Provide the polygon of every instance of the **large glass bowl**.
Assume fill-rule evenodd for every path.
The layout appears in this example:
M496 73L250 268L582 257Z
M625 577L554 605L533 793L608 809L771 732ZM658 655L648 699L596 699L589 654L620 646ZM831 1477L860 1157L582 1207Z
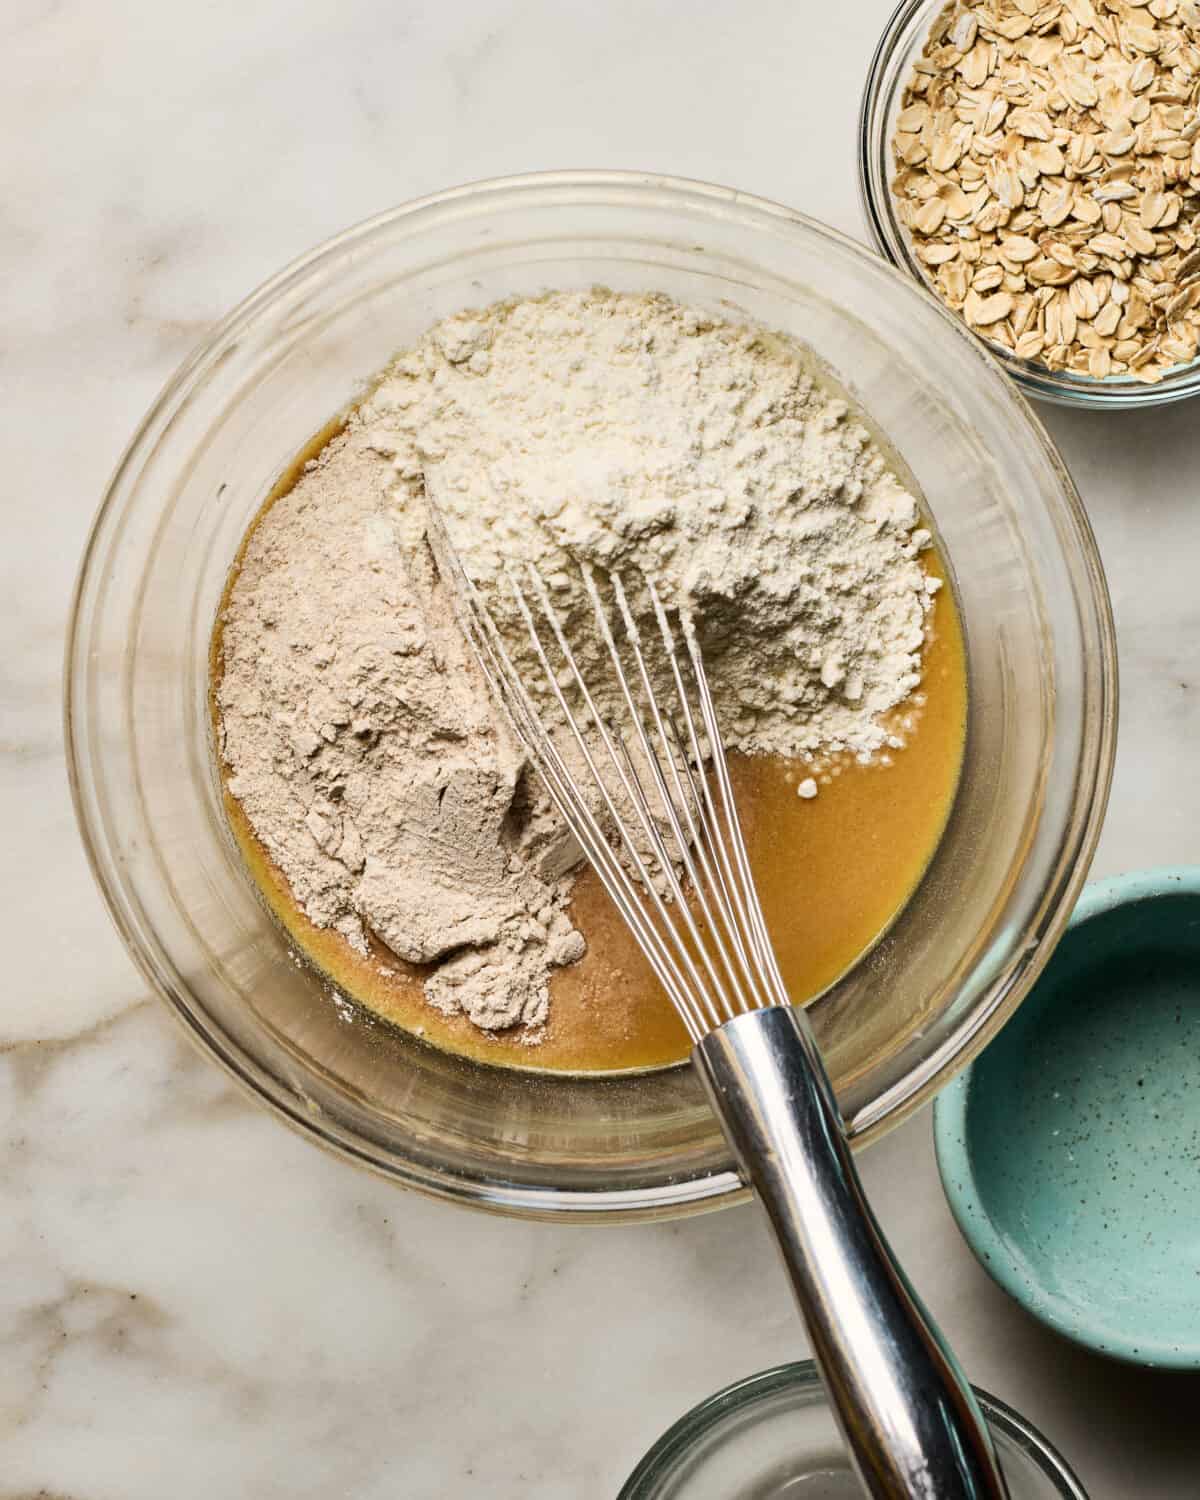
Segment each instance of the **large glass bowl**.
M670 1428L646 1455L621 1490L618 1500L861 1500L866 1492L852 1471L836 1421L814 1363L807 1361L778 1367L744 1379L702 1402ZM1088 1500L1063 1458L1025 1418L978 1388L975 1392L991 1433L1012 1500Z
M86 549L67 649L66 722L71 778L83 835L103 893L135 960L195 1038L258 1097L311 1137L418 1189L504 1212L580 1219L654 1217L721 1205L744 1192L690 1067L605 1079L528 1075L460 1061L335 1001L267 914L226 831L207 729L207 652L215 608L240 539L272 482L300 449L392 355L444 314L507 295L601 282L620 289L662 290L682 300L803 338L863 402L927 496L960 594L970 656L971 724L961 789L942 844L914 899L871 955L811 1009L851 1132L866 1141L904 1116L979 1051L1029 987L1068 916L1099 830L1113 755L1116 657L1101 567L1079 499L1042 429L996 367L934 301L863 249L792 211L733 191L634 173L562 173L477 184L405 206L350 230L280 273L219 324L163 391L118 466ZM794 899L805 901L806 871L797 862Z
M890 187L894 173L892 141L903 92L934 25L947 6L947 0L901 0L885 28L870 65L861 102L859 128L859 186L870 236L878 251L924 286L926 276L914 253L909 233L899 220ZM1099 379L1068 371L1052 371L981 338L984 345L1028 395L1057 404L1099 410L1152 407L1200 394L1200 358L1170 371L1158 383L1148 384L1126 375Z

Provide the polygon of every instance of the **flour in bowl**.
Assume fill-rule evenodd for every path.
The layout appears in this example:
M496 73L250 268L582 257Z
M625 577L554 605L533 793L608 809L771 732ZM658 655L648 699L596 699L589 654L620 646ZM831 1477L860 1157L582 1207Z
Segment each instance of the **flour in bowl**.
M578 856L489 697L464 644L425 541L426 495L434 495L466 568L504 614L503 568L508 561L536 561L569 624L587 610L578 561L651 572L697 619L728 749L793 757L840 752L869 758L889 743L888 713L918 685L927 613L936 584L917 556L929 540L908 494L861 423L812 373L796 346L762 330L722 321L659 296L590 290L508 302L443 321L395 363L291 490L270 506L250 534L220 622L219 738L230 790L307 917L367 952L369 934L421 971L428 1001L490 1030L519 1027L534 1041L547 1018L550 973L585 951L568 913Z

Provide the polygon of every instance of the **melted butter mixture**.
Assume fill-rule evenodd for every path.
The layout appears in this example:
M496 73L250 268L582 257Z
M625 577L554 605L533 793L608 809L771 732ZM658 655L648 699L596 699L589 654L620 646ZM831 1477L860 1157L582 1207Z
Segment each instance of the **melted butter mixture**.
M900 706L894 717L907 747L890 753L891 764L843 762L811 801L798 797L797 784L813 772L801 763L766 757L730 756L730 769L750 858L782 973L794 1003L805 1004L828 988L873 946L909 899L934 853L952 804L962 761L967 719L967 676L964 640L949 584L936 597L923 658L923 680L917 699ZM356 953L339 933L314 926L296 906L285 879L256 837L236 800L225 794L226 811L235 840L271 912L306 958L349 998L440 1048L493 1064L552 1071L593 1072L661 1067L685 1059L690 1046L685 1030L592 870L582 872L575 887L571 919L589 942L584 959L552 976L550 1018L541 1043L529 1046L518 1033L483 1033L463 1016L444 1016L425 1001L421 985L424 970L402 962L376 942L369 958ZM340 422L319 433L280 480L253 524L294 484L304 465L338 432ZM211 664L214 688L221 670L220 626L213 637ZM942 563L932 550L924 555L927 572L945 579ZM236 561L226 592L237 578Z

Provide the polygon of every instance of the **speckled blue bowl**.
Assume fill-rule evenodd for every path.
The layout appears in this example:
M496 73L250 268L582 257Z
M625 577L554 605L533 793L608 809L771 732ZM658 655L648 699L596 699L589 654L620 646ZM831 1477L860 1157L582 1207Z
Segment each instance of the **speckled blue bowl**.
M1045 1324L1088 1348L1132 1363L1175 1369L1200 1369L1200 866L1123 875L1088 886L1050 963L1014 1018L972 1066L940 1096L935 1107L935 1139L943 1184L959 1227L985 1268L1002 1287Z

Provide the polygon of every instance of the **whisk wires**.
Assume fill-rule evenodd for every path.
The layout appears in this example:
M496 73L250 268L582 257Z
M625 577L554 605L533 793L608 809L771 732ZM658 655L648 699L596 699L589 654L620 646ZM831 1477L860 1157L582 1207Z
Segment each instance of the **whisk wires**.
M652 648L660 658L660 687L623 576L581 564L582 579L603 651L596 653L611 678L588 677L544 579L533 564L510 567L504 577L549 698L530 690L483 596L461 566L436 507L430 506L430 540L441 574L457 599L462 625L483 673L563 818L632 932L694 1042L737 1013L788 1002L752 877L713 700L692 621L679 611L676 626L653 578L641 579L653 616ZM618 710L604 712L615 684ZM543 704L557 707L560 723L550 720ZM619 632L605 602L612 598Z

